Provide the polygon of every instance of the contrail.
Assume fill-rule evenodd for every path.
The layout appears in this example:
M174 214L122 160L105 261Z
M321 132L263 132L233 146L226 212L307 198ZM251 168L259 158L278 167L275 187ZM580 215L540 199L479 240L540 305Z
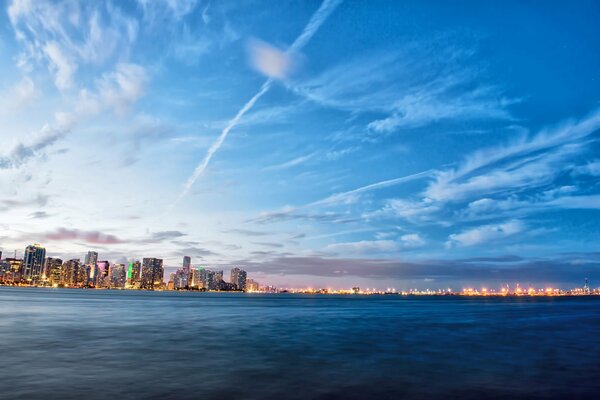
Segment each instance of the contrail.
M434 174L435 170L432 169L397 178L382 181L364 186L348 191L334 194L320 200L305 205L304 207L309 207L334 203L338 202L353 195L378 189L396 185L430 176Z
M227 124L217 139L210 147L202 162L198 164L191 176L187 180L180 194L169 207L167 212L170 212L178 202L186 196L196 181L203 173L214 155L221 147L230 132L239 122L242 118L269 89L272 85L274 79L270 78L264 82L259 90L238 112ZM302 32L291 45L286 53L297 51L306 45L329 16L343 0L324 0L318 10L314 13Z

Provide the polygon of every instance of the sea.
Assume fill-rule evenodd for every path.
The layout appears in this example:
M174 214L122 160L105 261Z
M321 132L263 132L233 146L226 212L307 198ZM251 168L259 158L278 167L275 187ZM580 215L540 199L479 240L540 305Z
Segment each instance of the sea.
M386 295L321 295L164 292L0 287L0 399L459 399L600 399L600 297L530 297L508 298L443 296L438 297Z

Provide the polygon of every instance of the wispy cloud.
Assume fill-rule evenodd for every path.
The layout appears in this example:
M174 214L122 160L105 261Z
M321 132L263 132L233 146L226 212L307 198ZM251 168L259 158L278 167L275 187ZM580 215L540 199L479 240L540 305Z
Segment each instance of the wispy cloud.
M56 87L62 91L70 89L74 86L74 77L81 63L88 64L101 65L118 53L126 53L130 44L136 39L138 26L135 19L124 16L121 11L110 3L100 4L80 4L75 2L63 1L59 2L18 0L14 0L8 8L8 14L17 39L24 46L18 64L26 70L31 69L34 65L46 66L53 75Z
M517 101L504 95L500 87L482 82L481 69L473 67L473 51L461 49L446 43L445 47L428 42L407 43L403 48L361 57L326 70L320 76L301 82L287 82L288 88L300 95L319 104L356 113L384 113L386 117L373 120L367 126L369 130L379 133L391 132L403 127L412 128L443 120L472 120L485 119L512 120L508 106Z
M278 164L265 167L264 170L282 170L290 168L301 165L314 158L317 154L317 152L313 152L305 155L299 156L295 158L285 162Z
M43 234L43 239L50 241L64 241L71 240L69 241L78 240L93 244L118 244L124 242L116 236L111 234L107 234L99 231L84 231L75 229L59 228L53 231Z
M450 235L447 244L446 242L447 247L463 246L472 246L484 244L501 240L514 235L520 233L525 229L525 225L520 221L509 221L501 224L480 226L468 229L462 232Z

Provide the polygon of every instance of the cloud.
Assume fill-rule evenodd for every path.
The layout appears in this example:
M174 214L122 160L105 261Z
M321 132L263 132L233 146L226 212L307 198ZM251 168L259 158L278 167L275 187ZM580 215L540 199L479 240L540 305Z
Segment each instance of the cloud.
M574 169L575 174L594 176L600 176L600 160L593 160L583 165L579 166Z
M569 121L552 130L543 130L531 138L523 137L514 142L507 145L480 150L467 157L463 163L457 168L439 172L435 181L426 189L425 196L437 200L454 200L466 197L475 193L479 194L526 187L530 188L546 183L558 173L564 171L565 160L581 153L584 147L580 141L600 130L600 112L596 111L579 121Z
M296 166L301 165L310 160L314 158L317 154L317 151L312 153L297 157L291 160L282 163L269 166L265 167L264 170L282 170L291 168Z
M486 225L464 230L463 232L455 234L451 234L447 243L446 242L447 247L463 247L479 245L491 242L495 242L522 232L525 230L525 225L520 221L516 220L514 221L510 221L500 224Z
M502 145L491 147L473 152L455 167L433 171L431 179L424 191L417 194L420 199L400 198L386 199L383 206L375 211L366 212L362 215L367 218L399 218L414 224L439 224L447 226L477 220L494 219L500 217L513 219L548 210L583 208L596 209L594 189L586 180L594 174L595 162L582 163L582 156L588 153L590 143L600 130L600 111L595 111L578 120L570 120L552 128L546 128L533 135L522 135L517 139Z
M76 74L81 64L102 65L115 56L120 56L128 51L129 46L136 39L138 26L135 19L125 17L118 8L111 3L85 4L67 1L54 2L42 0L37 1L21 0L14 0L8 8L8 14L17 39L23 45L23 50L19 58L18 65L27 71L35 65L46 66L54 77L55 86L63 92L73 87Z
M370 241L364 240L362 241L332 244L327 246L327 250L344 253L356 254L375 253L386 253L398 251L398 245L395 241L389 240L380 240Z
M9 199L0 199L0 211L10 210L16 208L28 207L33 206L42 207L46 206L49 200L49 196L38 194L34 197L29 199L25 199L21 198L19 200Z
M151 23L155 23L160 20L171 19L175 21L178 21L192 12L195 8L198 2L197 0L137 0L137 2L141 7L144 14L144 18Z
M326 70L316 77L300 82L286 82L286 86L294 92L318 104L359 114L384 114L385 117L373 120L367 126L368 130L377 133L388 133L404 127L413 128L444 120L450 121L457 120L512 120L508 107L518 100L506 98L500 88L491 84L485 84L481 66L477 68L473 59L474 51L460 49L437 37L436 40L408 43L401 48L364 56L353 60L344 62Z
M231 229L224 232L229 233L238 234L240 235L253 237L258 236L263 236L270 235L270 233L261 231L250 230L246 229L241 229L237 228L235 229Z
M148 79L145 69L141 65L130 63L121 63L116 65L113 71L104 73L96 82L96 91L91 91L83 89L79 93L79 100L76 112L81 115L95 115L106 109L111 109L118 115L123 115L127 113L135 102L137 102L144 94Z
M67 241L80 240L92 244L119 244L124 242L114 235L105 233L98 231L83 231L75 229L59 228L54 231L43 234L42 239L50 241Z
M111 109L119 115L125 114L143 94L147 78L144 68L135 64L119 64L114 71L103 74L97 83L97 91L92 92L83 89L79 93L78 100L73 111L69 112L56 112L55 121L52 125L48 124L44 125L41 130L27 139L19 142L6 154L0 154L0 169L18 168L35 156L43 155L46 149L70 133L75 126L79 123L81 119L95 115L107 109Z
M398 240L385 239L373 240L364 240L353 242L337 243L328 245L325 250L341 253L342 256L356 254L375 254L380 253L384 254L389 253L394 253L414 248L422 247L425 243L424 239L416 233L402 235Z
M49 217L49 214L44 211L37 211L30 214L30 218L35 219L44 219Z
M38 91L33 80L28 76L26 76L12 86L4 93L0 94L0 113L12 114L30 103L38 95Z
M256 70L269 78L276 79L285 79L291 72L293 63L292 58L288 53L277 48L263 41L257 39L253 39L248 42L247 48L248 48L250 65Z
M68 133L68 129L64 128L55 128L45 125L41 130L26 140L19 142L7 153L3 155L0 154L0 170L4 169L17 168L35 156L43 153L46 148L51 146Z
M188 234L175 230L169 231L163 231L155 232L150 234L146 237L142 239L136 240L136 242L146 244L153 244L180 238ZM180 244L185 242L173 242L176 244ZM189 241L184 243L189 244Z
M280 243L268 242L251 242L254 244L266 247L276 248L280 248L284 247L284 245Z

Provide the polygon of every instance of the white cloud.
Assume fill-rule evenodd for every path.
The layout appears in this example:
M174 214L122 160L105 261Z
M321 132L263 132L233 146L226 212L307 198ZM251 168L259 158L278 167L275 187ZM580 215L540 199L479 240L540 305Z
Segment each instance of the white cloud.
M72 82L73 76L77 69L77 65L66 56L56 42L48 42L43 48L44 53L47 55L50 63L50 68L53 72L55 77L54 80L56 87L62 90L66 90L72 87Z
M517 220L509 221L501 224L480 226L475 228L468 229L460 233L451 234L446 244L447 247L462 247L473 246L493 242L512 236L521 232L525 229L525 225L521 222Z
M406 248L413 248L420 247L424 245L425 245L425 241L420 235L416 233L411 233L413 234L406 234L401 236L400 239L402 243L402 245Z
M38 95L38 91L34 82L30 77L26 76L12 86L4 93L0 94L0 113L11 113L19 110L30 103Z
M128 53L129 46L137 37L138 25L135 19L124 16L121 11L110 3L82 3L67 1L51 2L43 0L34 1L24 0L14 0L9 7L8 14L17 39L22 46L22 52L18 59L17 65L26 70L31 70L34 65L46 66L53 76L56 87L61 91L65 91L76 86L74 80L81 64L103 65L114 57L121 58Z
M248 42L249 63L253 68L267 77L277 79L286 79L292 70L292 58L290 54L271 45L263 41L257 39L253 39Z
M373 253L388 253L397 251L399 247L397 242L390 240L384 240L366 241L362 241L332 244L327 246L327 250L344 253L358 254Z
M426 42L408 44L400 49L368 55L336 66L325 71L317 77L301 82L285 82L289 89L302 96L321 105L358 113L381 113L387 115L368 124L369 130L379 133L394 131L401 127L417 127L441 120L508 119L512 118L506 108L516 100L506 98L498 87L484 83L480 71L472 67L471 53L450 47L443 49Z

